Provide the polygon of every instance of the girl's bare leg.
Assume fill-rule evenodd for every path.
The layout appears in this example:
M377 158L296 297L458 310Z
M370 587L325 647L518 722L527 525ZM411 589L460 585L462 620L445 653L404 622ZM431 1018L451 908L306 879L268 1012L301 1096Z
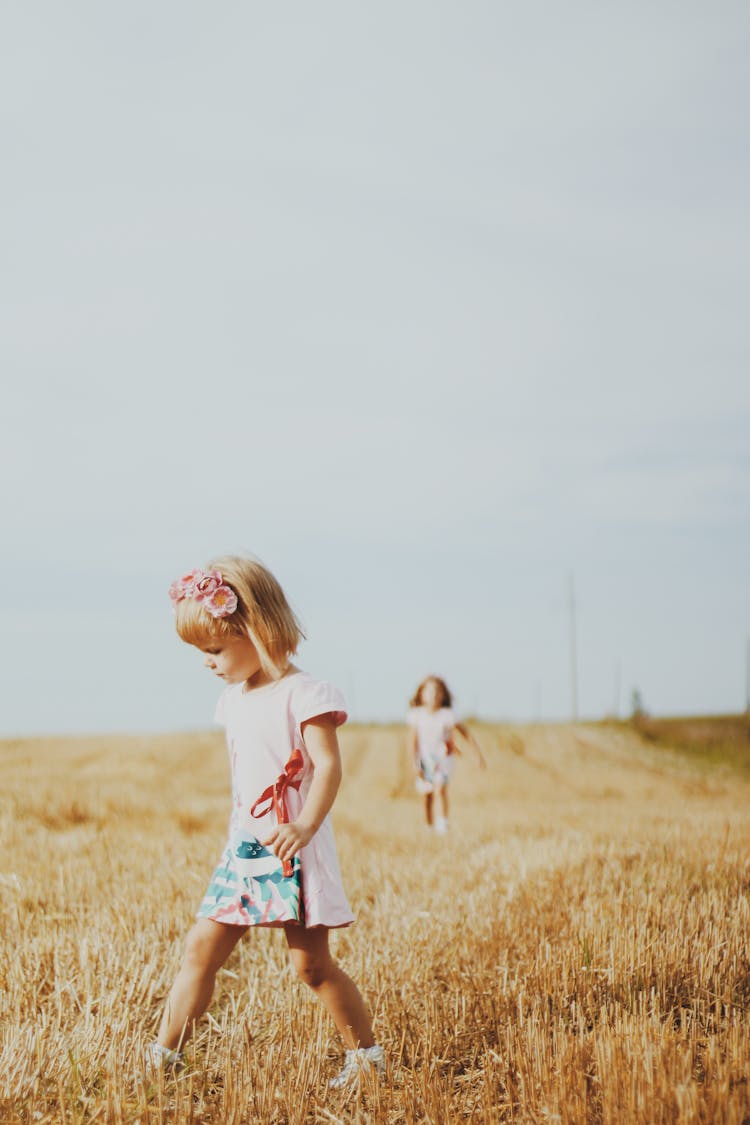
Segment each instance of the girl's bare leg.
M331 956L328 944L328 929L324 927L305 928L294 925L284 927L292 962L300 979L310 987L322 1001L333 1019L347 1048L374 1046L374 1039L370 1017L362 997L353 981L337 964Z
M433 823L433 792L424 793L424 812L427 825L431 827Z
M194 1024L206 1010L212 997L216 973L225 962L237 943L248 927L218 923L208 919L199 919L188 934L183 960L170 992L162 1019L157 1041L164 1047L175 1049L184 1044L193 1032Z
M443 784L439 790L441 799L443 816L447 821L449 812L448 791L447 784Z

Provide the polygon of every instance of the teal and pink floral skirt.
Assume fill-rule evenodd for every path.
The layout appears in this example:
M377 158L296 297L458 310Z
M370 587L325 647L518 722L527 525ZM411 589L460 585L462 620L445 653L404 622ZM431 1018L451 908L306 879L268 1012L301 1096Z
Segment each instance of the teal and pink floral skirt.
M220 862L214 872L196 917L210 919L222 923L249 926L277 926L292 922L304 924L304 906L301 893L301 873L299 856L295 856L291 863L291 874L285 874L280 860L253 836L231 839L225 848Z
M437 790L447 787L452 775L455 765L455 757L451 755L439 758L423 756L419 762L419 773L416 779L416 789L419 794L430 794Z

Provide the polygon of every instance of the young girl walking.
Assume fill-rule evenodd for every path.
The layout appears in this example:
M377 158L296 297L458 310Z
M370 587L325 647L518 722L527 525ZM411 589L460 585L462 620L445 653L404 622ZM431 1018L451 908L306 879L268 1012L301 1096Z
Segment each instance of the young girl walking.
M456 720L452 707L452 696L444 680L435 676L428 676L419 685L411 701L407 717L410 750L415 773L417 790L423 797L426 825L441 835L448 831L448 786L459 750L454 741L454 732L460 734L475 751L480 768L484 769L486 765L479 743L466 725ZM442 815L434 816L433 802L435 793L439 794Z
M232 802L228 839L187 939L183 960L171 990L156 1041L149 1047L149 1065L154 1068L180 1068L183 1047L211 1000L216 973L250 927L283 927L294 969L330 1012L346 1047L345 1066L329 1085L344 1086L367 1070L379 1076L384 1070L383 1048L374 1042L370 1017L356 985L333 960L328 945L328 929L351 925L353 917L343 889L329 814L341 780L342 768L336 728L346 721L346 701L333 685L313 678L289 662L303 634L280 585L265 567L251 558L231 556L214 559L205 570L195 569L172 583L169 592L180 637L203 653L205 666L227 684L218 701L216 718L225 728L231 768Z

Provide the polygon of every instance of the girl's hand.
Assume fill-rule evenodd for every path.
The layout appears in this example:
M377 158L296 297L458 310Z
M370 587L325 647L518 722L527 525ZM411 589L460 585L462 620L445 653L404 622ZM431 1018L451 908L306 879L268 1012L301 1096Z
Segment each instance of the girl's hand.
M480 746L476 739L473 739L473 745L477 758L477 763L480 770L485 770L487 767L487 763Z
M304 847L309 843L314 834L314 829L297 822L276 825L260 842L264 846L269 847L282 862L289 861Z

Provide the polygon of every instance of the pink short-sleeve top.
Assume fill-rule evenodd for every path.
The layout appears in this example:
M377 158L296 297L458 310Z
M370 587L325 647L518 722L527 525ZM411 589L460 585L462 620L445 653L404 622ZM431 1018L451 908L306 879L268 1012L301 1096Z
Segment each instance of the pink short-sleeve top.
M419 757L426 764L437 764L450 757L452 753L451 741L456 720L453 710L445 707L432 711L424 706L417 706L410 709L407 715L407 724L416 731Z

